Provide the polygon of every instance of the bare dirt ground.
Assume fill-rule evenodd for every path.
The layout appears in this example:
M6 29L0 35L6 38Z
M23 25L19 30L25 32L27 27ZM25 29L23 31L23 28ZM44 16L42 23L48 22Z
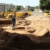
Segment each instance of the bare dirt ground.
M10 23L11 19L10 20L8 20L9 22L7 22L7 20L3 20L6 21L5 23L7 22L7 23L9 23L10 25L7 24L6 26L4 25L2 27L5 31L7 31L7 32L11 32L11 33L19 33L19 34L31 34L36 36L42 36L46 34L46 32L49 32L50 33L50 19L49 18L45 18L45 17L33 17L33 16L30 16L26 18L24 20L23 19L19 19L18 20L16 19L16 25L15 25L15 30L12 30L12 24L10 24L11 22Z
M38 50L43 50L44 49L44 50L50 50L49 48L50 48L50 18L46 18L46 17L34 17L34 16L30 16L24 19L16 19L16 25L15 25L15 30L12 30L12 23L10 22L11 21L11 19L8 20L8 19L5 20L5 19L2 19L0 21L3 21L0 23L0 50L34 50L34 49L37 50L38 49ZM2 22L4 22L4 24ZM9 21L9 22L6 22ZM5 22L4 21L5 21ZM1 24L2 23L2 24ZM8 23L8 24L7 24Z
M39 37L29 34L25 34L13 33L13 34L9 32L4 31L4 29L0 28L0 50L50 50L50 35L48 34L44 35L46 36Z

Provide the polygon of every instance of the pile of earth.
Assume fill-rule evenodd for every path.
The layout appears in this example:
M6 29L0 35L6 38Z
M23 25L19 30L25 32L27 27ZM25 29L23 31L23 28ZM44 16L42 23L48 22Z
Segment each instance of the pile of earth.
M49 50L50 46L50 41L49 43L50 39L50 35L47 33L48 34L42 37L38 37L31 35L21 35L17 33L12 33L14 34L7 32L5 32L1 27L0 30L0 50L35 50L39 49L37 50L46 49L48 48ZM47 39L47 40L46 41L46 39ZM48 42L47 43L47 41L48 41Z
M11 24L11 22L12 24L11 19L8 19L0 18L0 24Z

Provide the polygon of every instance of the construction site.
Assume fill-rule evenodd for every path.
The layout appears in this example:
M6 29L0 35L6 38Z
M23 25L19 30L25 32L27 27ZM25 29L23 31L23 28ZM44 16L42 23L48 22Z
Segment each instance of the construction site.
M24 18L21 18L19 17L19 18L16 18L15 30L12 30L12 22L11 22L11 18L8 19L8 18L0 18L0 50L4 50L4 49L9 50L10 49L10 50L27 50L28 49L28 50L33 50L33 49L36 49L40 47L40 50L41 48L49 48L50 45L50 18L45 16L44 16L44 14L40 13L40 15L39 14L33 14L33 15L31 15ZM9 49L7 49L8 47ZM10 48L11 47L11 48ZM13 47L14 47L14 48ZM19 47L19 48L18 48Z
M23 12L16 12L14 11L12 12L4 12L4 16L3 16L1 11L0 13L0 50L50 50L50 14L48 15L49 14L44 14L44 12L33 12L29 11L25 12L21 11ZM14 12L15 12L15 16L16 16L15 19L16 17L15 30L12 30L12 20L10 19L12 19L11 15L14 14Z

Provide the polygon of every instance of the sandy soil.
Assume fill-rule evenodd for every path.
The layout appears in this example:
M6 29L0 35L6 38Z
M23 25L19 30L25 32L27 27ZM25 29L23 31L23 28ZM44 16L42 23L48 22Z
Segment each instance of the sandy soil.
M50 34L50 18L43 17L39 17L29 16L28 17L23 20L24 19L19 19L17 20L16 18L16 21L15 30L12 30L12 24L8 25L9 26L5 26L3 25L2 27L5 31L13 33L16 32L14 33L25 34L31 34L37 36L42 36L46 34L46 32L49 32Z
M12 30L12 24L9 22L8 24L0 24L0 50L50 50L49 47L50 49L50 19L48 18L42 17L38 17L30 16L24 19L25 20L21 19L16 19L16 21L15 30ZM5 19L2 19L3 23ZM6 22L7 23L7 19ZM11 21L11 20L10 19L10 21Z

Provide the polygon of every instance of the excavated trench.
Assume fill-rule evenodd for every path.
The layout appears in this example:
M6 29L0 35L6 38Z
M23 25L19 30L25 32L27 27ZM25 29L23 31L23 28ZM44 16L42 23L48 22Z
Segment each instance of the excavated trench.
M49 49L50 50L50 35L48 31L44 36L40 37L34 36L29 34L25 35L16 33L11 34L13 33L5 32L1 27L0 30L0 50L44 50L42 49L47 50Z
M11 24L11 22L12 24L11 19L7 19L1 18L0 20L0 24Z
M42 29L42 31L40 32L41 33L43 34L43 30L44 30L45 34L43 36L39 37L39 36L35 36L35 35L33 35L35 31L37 33L36 30L32 30L30 31L29 29L26 31L29 32L30 34L25 34L23 33L23 34L19 34L19 33L10 33L10 32L5 32L4 29L0 28L0 50L50 50L50 32L49 31L47 31L45 29ZM11 21L10 20L0 20L1 27L4 24L8 26L7 24L11 24ZM25 26L31 24L29 22L27 22L24 20L24 22L23 21L19 21L19 23L16 23L20 25L20 24ZM17 27L16 29L25 29L25 27ZM21 23L23 22L24 24ZM6 22L7 22L7 23ZM5 23L6 23L6 24ZM39 33L39 32L38 33ZM33 33L33 34L32 33Z

